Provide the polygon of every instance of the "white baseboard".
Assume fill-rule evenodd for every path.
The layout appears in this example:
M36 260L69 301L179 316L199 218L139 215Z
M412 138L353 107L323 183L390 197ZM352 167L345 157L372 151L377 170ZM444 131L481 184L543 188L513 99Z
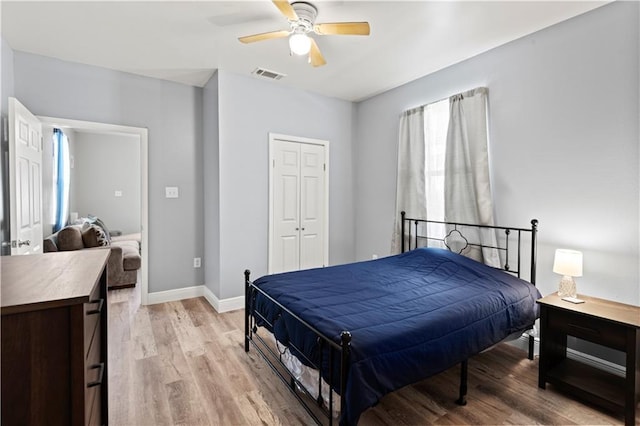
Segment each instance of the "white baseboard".
M230 311L244 308L245 302L245 297L243 296L225 299L218 299L210 289L203 285L151 293L148 294L148 305L152 304L163 303L198 297L204 297L209 303L218 313L222 313Z
M529 339L527 335L521 335L518 339L506 342L521 349L528 353L528 345ZM540 347L539 338L535 336L534 341L534 357L539 355L539 351Z
M624 377L625 376L626 368L618 364L584 353L575 350L567 347L567 358L572 359L591 366L608 372L617 375ZM528 352L528 336L523 335L518 339L510 343ZM535 337L534 346L534 355L539 356L539 337Z
M579 361L583 363L619 376L625 377L626 373L626 369L625 367L597 357L571 349L572 348L567 348L567 358Z
M204 286L193 286L179 289L157 292L149 293L147 301L149 305L154 304L175 301L203 296L203 290Z
M244 308L245 304L245 297L243 296L225 299L218 299L208 287L204 286L204 296L214 309L217 313L222 313Z

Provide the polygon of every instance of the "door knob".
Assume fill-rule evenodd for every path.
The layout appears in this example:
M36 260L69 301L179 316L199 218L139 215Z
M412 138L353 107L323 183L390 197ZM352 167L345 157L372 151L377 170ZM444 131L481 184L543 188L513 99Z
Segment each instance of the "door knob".
M18 247L26 246L30 246L30 240L24 240L26 241L19 240L18 243Z

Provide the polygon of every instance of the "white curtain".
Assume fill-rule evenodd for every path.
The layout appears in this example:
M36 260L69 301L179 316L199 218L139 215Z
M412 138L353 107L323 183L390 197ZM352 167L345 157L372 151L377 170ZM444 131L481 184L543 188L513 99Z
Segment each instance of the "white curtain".
M425 145L424 122L424 108L421 107L406 111L400 117L398 153L398 161L396 193L396 217L392 241L392 253L400 253L402 237L401 233L401 220L400 211L404 210L409 218L426 218L425 177Z
M450 111L445 160L445 221L487 225L494 225L492 197L489 174L487 115L487 88L479 88L450 97ZM496 268L500 266L498 250L492 249L477 249L473 248L463 254ZM465 229L463 233L471 236L473 240L479 241L484 245L496 246L496 235L494 231L473 231L475 235Z

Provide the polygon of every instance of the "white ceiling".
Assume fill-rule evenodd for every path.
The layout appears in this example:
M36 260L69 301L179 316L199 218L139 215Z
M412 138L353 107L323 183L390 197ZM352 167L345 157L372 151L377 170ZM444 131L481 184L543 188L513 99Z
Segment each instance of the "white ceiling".
M287 21L270 1L98 1L1 1L1 35L12 49L92 65L199 86L203 86L217 68L247 76L258 66L288 75L277 83L351 101L358 101L398 86L518 38L598 7L607 1L378 1L313 1L319 10L317 22L368 21L371 26L371 36L315 36L328 65L312 68L304 58L290 56L286 39L276 39L245 45L236 40L240 36L288 28Z

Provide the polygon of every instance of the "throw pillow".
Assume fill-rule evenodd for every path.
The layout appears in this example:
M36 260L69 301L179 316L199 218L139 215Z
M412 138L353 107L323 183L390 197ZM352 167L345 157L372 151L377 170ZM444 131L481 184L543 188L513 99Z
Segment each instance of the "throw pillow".
M84 245L87 248L98 247L99 245L96 231L93 225L88 225L82 232L82 237Z
M88 217L92 224L94 224L100 227L104 230L106 236L109 243L111 242L110 232L109 230L101 219L97 217L90 214L89 213Z
M81 232L79 228L74 226L69 226L64 228L58 232L57 242L58 242L57 246L60 251L67 251L78 250L84 248L84 246Z
M106 246L110 245L110 242L104 229L99 226L95 224L90 226L89 231L92 231L94 234L97 246Z

